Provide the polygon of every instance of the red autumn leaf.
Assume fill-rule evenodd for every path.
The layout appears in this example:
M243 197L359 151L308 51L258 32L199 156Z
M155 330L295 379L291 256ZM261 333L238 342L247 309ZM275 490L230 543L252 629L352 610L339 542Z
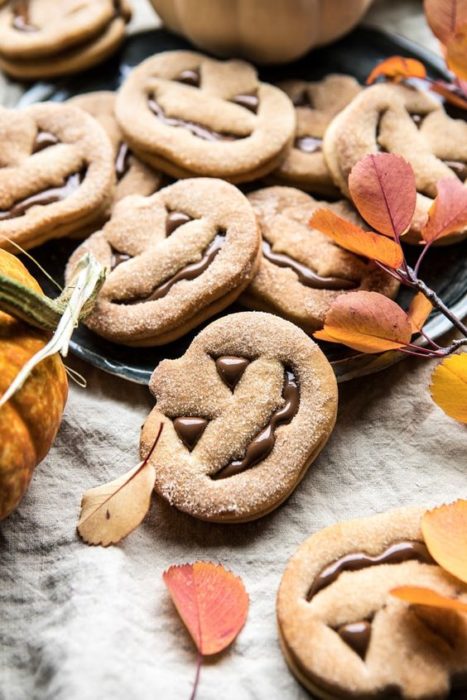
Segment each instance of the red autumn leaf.
M433 308L432 304L422 292L418 292L413 298L408 309L407 315L412 327L412 333L416 333L421 330Z
M163 578L179 614L187 628L201 655L217 654L231 644L244 625L247 615L249 603L248 595L241 580L222 566L207 562L198 561L192 564L172 566L163 574Z
M413 605L419 605L432 607L451 610L467 614L467 603L456 598L451 598L443 595L429 588L416 586L400 586L389 590L392 595Z
M437 183L437 195L430 209L428 219L421 233L424 240L428 243L436 240L455 232L461 231L467 227L467 188L456 178L444 178Z
M341 343L361 352L372 353L401 348L411 341L412 329L411 323L407 314L392 300L376 292L358 291L339 296L331 306L326 316L325 324L322 330L315 333L314 337L328 342Z
M309 222L310 226L326 234L342 247L354 253L382 263L393 269L397 269L403 264L403 253L400 245L394 241L388 239L373 232L367 232L331 211L327 209L320 209L315 211Z
M450 37L454 35L461 25L467 23L467 0L424 0L424 8L428 24L435 35L443 44L446 44Z
M446 61L449 69L455 73L461 80L467 80L467 24L465 24L446 42Z
M422 79L426 77L426 70L424 65L419 61L415 59L398 56L393 56L381 62L371 71L366 80L366 84L370 85L374 83L378 77L384 76L396 82L412 77L416 77Z
M460 81L460 86L453 83L449 83L442 81L434 81L431 85L431 90L444 97L445 100L451 104L463 109L467 109L467 83L464 81Z
M421 522L421 527L424 539L430 554L441 567L452 575L467 583L467 500L460 499L455 502L443 505L428 511L423 514Z
M387 153L368 154L356 164L349 175L349 188L351 196L362 217L375 229L387 236L396 238L406 231L410 225L414 214L416 202L416 189L414 172L411 167L401 156Z

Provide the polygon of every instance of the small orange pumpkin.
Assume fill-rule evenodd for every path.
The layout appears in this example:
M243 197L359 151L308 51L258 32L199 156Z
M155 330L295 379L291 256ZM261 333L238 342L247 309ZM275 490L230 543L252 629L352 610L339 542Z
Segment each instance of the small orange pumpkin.
M18 504L28 487L34 468L47 454L54 440L59 427L68 392L68 383L64 366L59 355L54 355L41 362L33 371L20 390L0 408L0 520L8 516ZM50 334L37 329L0 311L0 397L5 392L23 365L48 342ZM0 250L0 273L41 294L40 286L17 258L4 250Z

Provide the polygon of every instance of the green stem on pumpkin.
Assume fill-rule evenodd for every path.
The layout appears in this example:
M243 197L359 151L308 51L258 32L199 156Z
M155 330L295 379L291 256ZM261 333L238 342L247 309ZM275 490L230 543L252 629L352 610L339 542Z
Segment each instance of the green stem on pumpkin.
M105 270L92 255L86 253L77 264L71 281L57 298L52 299L27 287L10 277L0 274L0 310L41 329L54 331L58 326L72 298L79 278L80 286L84 284L87 292L80 306L79 313L76 321L85 319L89 314L105 279Z
M99 291L105 279L105 269L92 255L87 254L77 264L71 282L56 301L26 289L9 278L0 276L0 309L19 317L32 324L47 329L56 328L55 332L50 341L23 366L0 400L0 407L5 404L24 383L36 365L48 357L59 352L65 357L67 355L70 338L79 321L89 315Z

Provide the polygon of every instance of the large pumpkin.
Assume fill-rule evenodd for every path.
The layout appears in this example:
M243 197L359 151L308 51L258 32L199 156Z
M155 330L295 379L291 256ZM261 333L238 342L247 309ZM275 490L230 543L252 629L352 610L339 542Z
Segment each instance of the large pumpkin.
M67 376L60 356L56 355L41 362L33 371L21 389L0 410L0 519L5 518L17 505L28 487L34 468L46 455L57 433L67 396ZM4 393L22 366L48 342L49 334L31 327L7 314L0 311L0 397ZM0 250L0 274L8 277L37 292L42 292L38 284L18 259L5 251Z
M282 63L296 59L312 48L332 42L356 25L373 0L150 0L167 28L185 37L198 47L222 56L240 56L262 63Z

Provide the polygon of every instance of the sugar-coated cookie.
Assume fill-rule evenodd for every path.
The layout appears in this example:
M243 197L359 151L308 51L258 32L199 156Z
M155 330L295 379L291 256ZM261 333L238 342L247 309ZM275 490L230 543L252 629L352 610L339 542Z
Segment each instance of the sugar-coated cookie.
M224 308L237 298L255 274L260 258L260 236L254 213L246 197L235 186L217 179L197 178L178 182L149 197L131 196L117 203L109 220L102 230L93 235L76 250L67 267L66 279L70 278L77 260L87 251L91 251L101 263L109 269L109 273L92 312L85 323L97 333L115 342L131 345L160 345L174 340Z
M96 222L102 220L108 212L114 185L114 173L112 147L103 129L92 117L75 107L53 103L39 103L21 110L0 109L0 228L0 246L16 252L10 240L26 248L32 248L49 239L87 231Z
M102 61L116 50L124 38L126 24L132 15L129 0L12 0L0 6L0 68L13 77L23 80L53 78L82 71Z
M307 194L294 188L277 186L262 189L249 194L248 198L257 216L262 236L262 259L257 273L239 300L248 308L273 312L294 322L308 332L314 332L323 326L326 313L334 300L343 292L358 290L375 291L394 298L399 286L398 282L371 262L342 249L323 233L309 227L308 223L314 211L320 208L327 208L357 224L359 219L350 204L345 201L330 203L317 201Z
M292 148L277 170L271 174L270 179L281 184L296 186L313 193L336 196L338 191L327 168L322 149L324 135L327 127L336 114L349 104L362 88L352 76L337 74L330 74L320 81L310 82L299 80L289 80L277 85L287 93L295 107L297 119L297 125Z
M162 361L153 373L149 386L158 403L143 426L141 452L145 456L153 442L160 422L164 422L164 429L151 460L156 466L156 491L172 505L198 518L220 522L242 522L259 518L279 506L293 491L325 444L334 426L337 404L337 386L332 368L322 352L298 327L277 317L265 313L244 312L223 317L202 330L181 358Z
M450 119L437 100L426 93L404 85L387 84L375 85L363 91L332 121L325 134L323 149L328 167L335 182L348 197L348 177L353 166L368 153L387 152L402 155L410 164L414 170L417 189L417 202L413 224L404 239L409 242L418 242L420 232L437 192L436 185L439 180L449 177L465 181L467 177L467 121ZM450 243L459 238L460 233L441 239L442 244Z
M69 100L67 103L84 110L100 122L107 134L112 144L114 151L114 162L116 181L116 186L114 194L114 202L132 194L151 195L159 189L162 178L162 174L144 163L136 156L132 152L125 140L114 115L115 99L115 93L108 91L97 91L97 92L82 94Z
M239 60L219 61L191 51L171 51L158 54L144 61L132 71L119 92L116 108L117 118L129 144L143 160L175 177L202 175L223 178L235 183L252 180L275 169L284 156L292 141L295 128L295 110L287 95L277 87L259 82L254 66Z
M302 544L289 562L282 579L277 600L277 614L282 650L290 668L300 682L317 697L326 699L399 698L406 700L440 700L448 697L451 686L467 689L467 616L451 611L409 605L390 594L390 589L406 585L427 587L443 595L467 602L467 586L440 568L431 557L424 543L420 526L422 508L402 508L384 514L335 524L313 535Z

